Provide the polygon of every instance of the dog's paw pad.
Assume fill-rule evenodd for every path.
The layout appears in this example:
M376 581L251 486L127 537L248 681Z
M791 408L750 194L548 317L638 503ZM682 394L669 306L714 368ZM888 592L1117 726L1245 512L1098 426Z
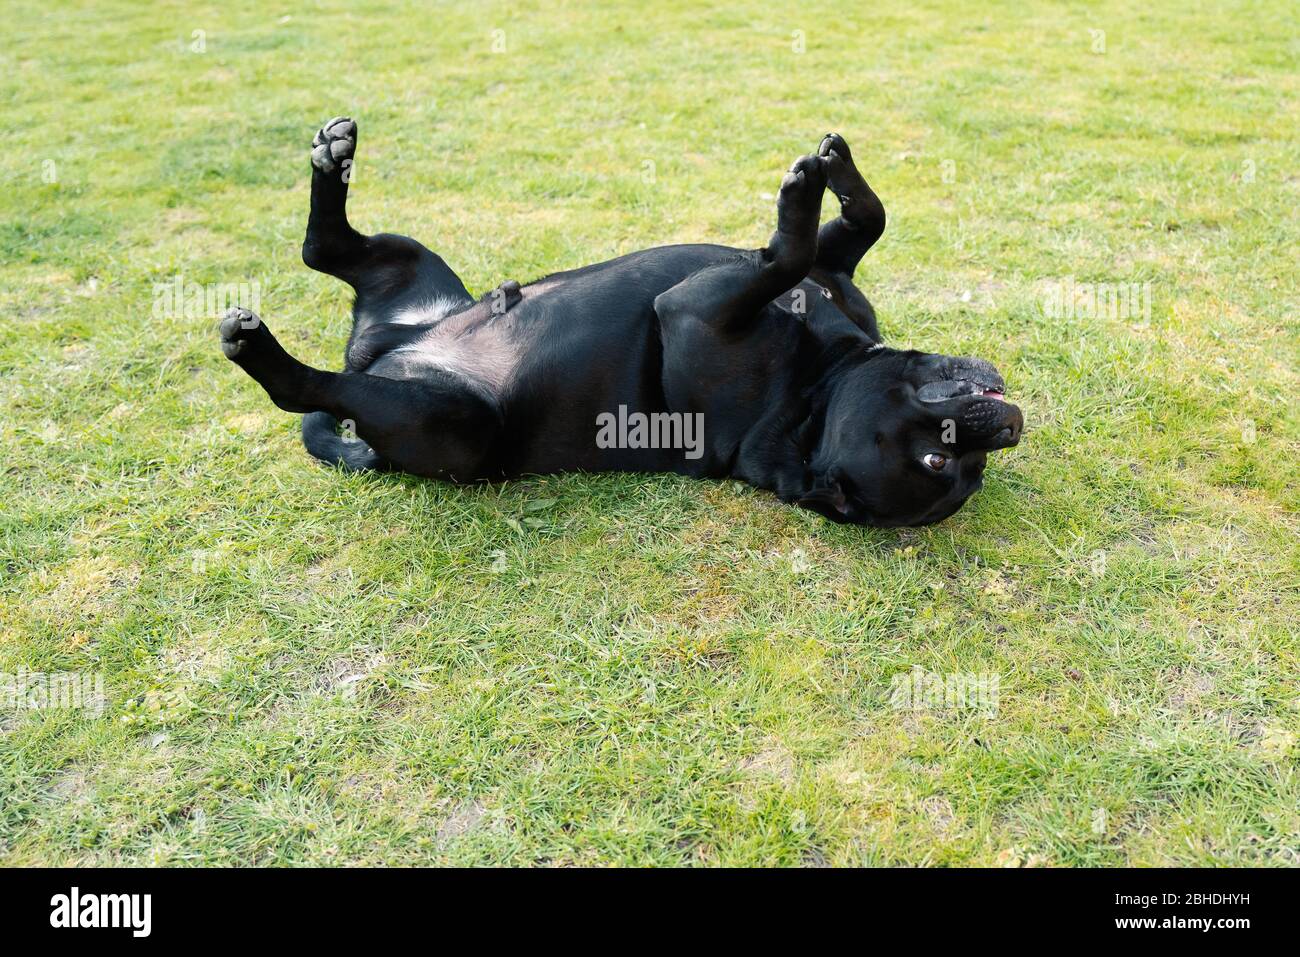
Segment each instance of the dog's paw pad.
M338 117L325 124L316 134L313 140L312 163L315 168L325 173L332 173L347 161L352 159L355 151L357 126L354 121L346 117Z
M227 358L232 359L244 352L248 348L251 338L263 327L260 318L250 310L240 307L233 307L228 310L219 327L222 351Z

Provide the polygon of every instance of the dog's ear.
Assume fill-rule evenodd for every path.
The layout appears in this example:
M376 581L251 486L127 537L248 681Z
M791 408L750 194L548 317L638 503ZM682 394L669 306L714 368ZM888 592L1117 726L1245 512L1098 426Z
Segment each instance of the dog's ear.
M828 474L814 487L797 500L800 506L811 509L829 517L841 520L850 513L847 498L839 481L832 474Z

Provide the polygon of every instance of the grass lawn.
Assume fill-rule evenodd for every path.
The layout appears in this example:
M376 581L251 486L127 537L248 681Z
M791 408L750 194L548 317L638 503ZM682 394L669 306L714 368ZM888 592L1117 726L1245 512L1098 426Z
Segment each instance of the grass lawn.
M5 134L0 201L0 672L101 674L105 711L0 709L0 861L9 864L264 864L1017 865L1300 864L1297 247L1297 14L1293 3L1039 5L939 3L829 4L788 11L754 3L443 4L424 10L368 0L288 5L14 0L0 45ZM843 133L890 214L889 229L856 273L891 343L995 359L1029 422L1021 447L992 457L985 490L943 525L901 532L837 526L744 486L657 476L556 476L476 489L323 469L301 449L297 424L219 353L214 316L154 309L158 283L258 283L261 313L294 355L336 369L349 326L347 287L300 264L312 132L337 113L357 117L361 132L351 211L358 229L411 233L445 256L474 292L651 245L692 240L759 246L771 231L780 173L831 128ZM898 679L995 685L994 707L898 699ZM1100 292L1103 306L1045 307L1060 289Z

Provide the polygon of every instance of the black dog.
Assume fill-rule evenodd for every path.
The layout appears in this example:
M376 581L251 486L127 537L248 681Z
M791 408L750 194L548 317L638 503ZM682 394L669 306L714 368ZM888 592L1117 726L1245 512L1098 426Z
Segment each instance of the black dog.
M680 245L647 250L521 285L508 281L476 302L444 260L411 238L387 234L364 237L347 222L345 205L357 131L352 120L340 117L317 133L312 154L311 208L302 253L306 265L348 282L357 291L344 373L320 372L293 359L253 313L234 309L221 324L222 349L286 411L304 414L304 444L315 457L351 468L391 469L462 482L562 471L669 471L697 477L736 477L838 521L890 526L934 523L954 513L981 484L988 451L1016 445L1024 423L1019 409L1003 400L1004 382L989 362L886 348L881 343L873 309L850 279L858 262L884 231L884 207L854 166L847 143L835 133L824 138L817 153L798 159L779 187L776 231L765 248L748 251L713 245ZM841 216L819 228L821 197L828 186L841 202Z

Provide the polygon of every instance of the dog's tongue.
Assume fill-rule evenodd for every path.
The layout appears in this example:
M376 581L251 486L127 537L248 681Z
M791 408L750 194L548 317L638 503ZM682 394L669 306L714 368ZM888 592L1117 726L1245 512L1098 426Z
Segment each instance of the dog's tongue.
M1005 396L1003 392L994 390L985 390L981 393L984 397L991 398L1002 401L1005 401Z

